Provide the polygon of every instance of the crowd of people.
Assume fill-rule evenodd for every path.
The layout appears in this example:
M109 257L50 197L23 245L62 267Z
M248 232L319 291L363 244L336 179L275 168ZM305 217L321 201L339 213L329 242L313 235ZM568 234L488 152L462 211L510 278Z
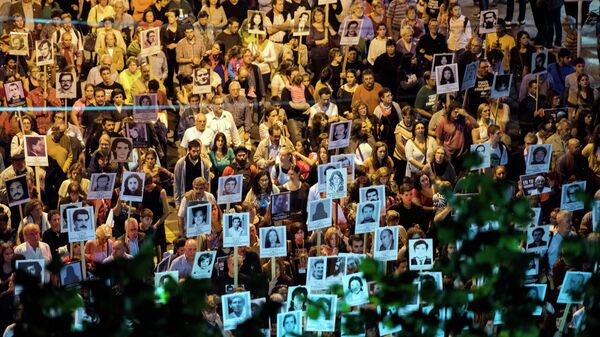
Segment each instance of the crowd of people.
M357 272L348 256L374 256L387 250L387 272L399 274L409 270L409 263L431 265L450 258L458 247L438 241L435 233L449 221L453 211L442 192L448 190L477 195L460 184L468 175L481 174L506 183L509 197L527 199L536 212L530 241L522 241L522 250L539 252L538 262L529 273L531 284L548 284L540 323L544 335L553 335L562 305L556 302L567 271L590 272L590 265L570 265L561 255L560 243L571 236L597 241L595 231L600 209L577 203L578 191L600 200L600 101L595 81L584 58L576 57L573 17L561 15L562 2L553 2L544 17L536 2L531 2L535 26L525 24L526 2L520 0L518 20L513 22L514 0L507 5L477 1L486 33L480 33L479 13L465 17L457 0L336 0L320 6L316 0L141 0L53 1L24 0L0 6L4 19L0 24L0 94L4 106L0 115L0 239L1 244L0 302L15 298L14 274L19 260L76 262L85 256L84 272L92 276L99 265L136 256L144 244L153 246L156 272L177 271L181 281L191 276L197 260L199 276L212 278L213 288L204 317L219 329L246 297L221 297L247 291L252 299L265 298L295 306L287 287L307 285L309 270L323 279ZM337 179L335 190L347 193L329 206L311 203L326 198L330 191L321 167L336 162L348 171ZM474 69L474 86L440 95L437 86L461 82ZM0 306L0 332L15 321L14 306ZM496 76L513 74L504 84L508 96L491 98ZM485 166L473 171L463 159L471 152L482 152ZM391 230L356 235L357 219ZM328 260L309 266L309 257L344 257L347 270ZM443 287L468 287L473 283L444 274ZM82 230L96 235L84 242L70 242L69 233ZM572 327L578 330L584 308L574 305ZM348 282L357 299L364 280L356 276ZM284 256L265 259L261 250L284 249ZM370 193L385 191L381 205L370 204ZM44 281L65 285L62 275L48 275ZM282 319L284 328L299 318L290 314ZM328 227L309 231L310 224L328 222ZM247 236L248 245L231 248ZM356 38L359 43L345 44L345 37ZM348 144L332 150L331 141ZM286 230L263 230L276 224ZM370 335L377 334L377 327L366 327ZM43 166L32 157L48 159ZM75 277L69 264L68 279ZM423 239L411 246L409 240Z

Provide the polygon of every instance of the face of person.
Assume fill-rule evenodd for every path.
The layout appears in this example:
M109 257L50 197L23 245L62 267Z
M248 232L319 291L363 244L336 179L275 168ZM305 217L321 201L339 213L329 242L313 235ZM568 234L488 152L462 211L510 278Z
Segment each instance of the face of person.
M73 80L73 76L70 74L62 74L59 80L60 88L61 86L62 90L67 91L72 87Z
M370 191L366 193L366 197L367 201L378 201L378 195L377 191Z
M28 243L34 247L38 247L37 246L40 240L40 230L37 228L33 228L35 229L30 229L30 230L26 232L25 236L27 243Z
M427 248L425 244L420 244L415 247L415 255L418 257L422 258L426 257L427 253Z
M201 208L194 213L194 221L197 225L198 224L202 223L204 216L204 212Z
M544 234L544 231L542 230L535 230L532 232L532 236L535 242L543 241L542 240Z
M16 181L11 184L9 188L9 192L13 200L20 200L24 195L24 189L22 183L18 181Z
M356 294L360 293L361 289L361 286L360 281L356 280L358 279L355 279L351 280L349 285L349 289L351 293Z
M444 70L443 74L443 78L447 81L450 81L452 76L452 72L451 71L447 69L448 70Z
M78 228L82 228L86 227L87 223L89 219L89 215L86 213L79 213L81 214L77 214L75 221L77 229Z
M23 48L23 41L20 37L16 37L12 39L11 42L12 49L19 50Z
M18 84L14 83L16 84L11 84L9 87L9 96L15 98L21 97L20 96L20 92Z
M290 333L294 331L296 325L294 316L289 315L284 317L283 327L286 332Z
M138 187L139 189L139 185L138 180L132 177L128 179L127 184L127 188L131 191L137 191Z
M335 126L334 131L334 137L336 140L340 140L345 138L345 131L346 129L344 124L339 124Z
M97 187L100 189L105 189L109 186L108 185L110 179L107 177L99 177L97 180Z
M95 101L97 105L104 105L105 101L105 94L103 90L98 90L100 91L95 91L94 95Z
M314 278L318 279L322 279L324 271L324 263L320 261L314 265L314 270L313 274Z
M442 163L445 159L445 152L443 149L439 149L435 151L434 157L436 162L438 163Z
M381 244L385 247L389 247L391 246L392 236L391 232L386 230L387 231L382 231L380 236L381 242Z
M230 180L225 183L224 190L225 193L234 193L235 189L235 188L237 184L235 180Z
M44 152L44 143L42 139L36 139L33 143L31 147L35 154L40 154Z
M278 238L278 236L276 232L274 231L269 231L268 239L271 244L275 244L277 242Z
M200 258L200 267L203 269L205 269L209 267L211 262L211 258L208 256L209 257L204 257L204 256Z
M491 27L494 25L495 17L494 19L494 14L490 12L487 12L484 17L484 21L486 25L486 27Z
M197 249L197 245L192 241L187 241L184 247L184 254L186 258L186 259L192 261L196 253Z
M41 43L39 46L39 50L40 54L39 57L43 59L45 59L49 57L50 53L50 47L49 43Z
M156 35L154 31L150 31L147 35L147 43L150 44L154 44L156 39Z
M116 159L119 160L127 160L129 155L130 150L128 144L124 142L118 142L115 149Z
M236 229L241 227L241 219L237 217L235 217L234 219L233 217L232 224L233 228L237 228Z
M362 210L363 219L371 219L373 218L373 214L374 210L372 207L363 207Z

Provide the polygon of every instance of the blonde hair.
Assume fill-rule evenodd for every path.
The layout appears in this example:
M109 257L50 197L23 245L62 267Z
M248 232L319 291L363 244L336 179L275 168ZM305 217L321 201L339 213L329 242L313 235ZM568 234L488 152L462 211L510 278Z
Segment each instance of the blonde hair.
M112 236L112 228L110 227L106 224L101 224L96 230L96 238L99 239L110 239Z

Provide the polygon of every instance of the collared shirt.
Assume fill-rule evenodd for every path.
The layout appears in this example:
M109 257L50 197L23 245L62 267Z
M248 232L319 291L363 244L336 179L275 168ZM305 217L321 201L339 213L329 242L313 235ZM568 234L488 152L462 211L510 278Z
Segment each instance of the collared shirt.
M180 146L184 148L187 148L189 142L195 139L200 141L202 145L206 147L210 147L214 138L215 132L211 129L205 128L204 132L199 130L194 126L187 129L184 134L181 141Z
M188 262L184 254L181 256L177 257L172 263L169 269L171 271L178 271L179 273L179 278L184 278L190 275L192 270L193 264L193 262Z
M132 256L136 256L139 252L139 243L137 238L134 240L128 239L129 252Z
M15 248L15 254L23 255L27 259L42 259L46 261L46 263L50 263L52 259L51 249L50 249L49 245L45 243L40 241L37 248L32 247L28 242L24 242Z
M176 56L177 60L181 59L185 59L202 58L204 54L205 50L205 46L203 45L202 41L195 38L190 42L187 38L183 38L177 43L176 52ZM194 66L193 63L189 63L185 64L179 64L179 74L184 75L192 75Z
M240 145L241 143L238 131L235 122L231 113L227 111L223 110L219 118L212 111L207 114L207 128L212 129L215 133L220 132L224 133L226 137L228 144L236 147Z
M245 97L241 95L235 98L231 95L224 96L224 109L231 112L236 126L238 128L244 127L245 132L249 132L252 126L252 108Z

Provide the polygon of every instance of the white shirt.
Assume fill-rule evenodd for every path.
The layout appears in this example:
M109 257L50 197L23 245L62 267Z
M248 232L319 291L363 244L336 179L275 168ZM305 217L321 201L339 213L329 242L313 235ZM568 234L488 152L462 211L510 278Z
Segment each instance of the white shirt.
M52 259L51 251L49 245L45 243L40 241L37 248L33 248L28 242L24 242L16 247L14 253L22 255L27 259L44 259L48 263L50 263Z
M467 41L471 39L472 33L470 21L466 22L465 26L465 20L469 20L462 14L458 19L450 18L449 23L449 31L447 44L450 51L457 51L466 48Z
M319 103L314 104L310 109L310 119L312 119L316 113L320 113L318 112L325 113L328 117L337 116L338 114L338 110L337 105L331 102L329 102L329 103L326 110L323 110L319 104Z
M223 110L220 117L215 116L215 114L211 111L206 115L207 119L207 129L211 129L214 133L221 132L225 134L228 144L236 147L242 144L241 143L238 131L236 127L235 122L231 113L227 111Z
M184 148L187 148L190 141L195 139L200 141L204 147L211 147L215 132L211 129L206 128L204 131L200 131L194 126L187 129L184 134L181 141L180 146Z

